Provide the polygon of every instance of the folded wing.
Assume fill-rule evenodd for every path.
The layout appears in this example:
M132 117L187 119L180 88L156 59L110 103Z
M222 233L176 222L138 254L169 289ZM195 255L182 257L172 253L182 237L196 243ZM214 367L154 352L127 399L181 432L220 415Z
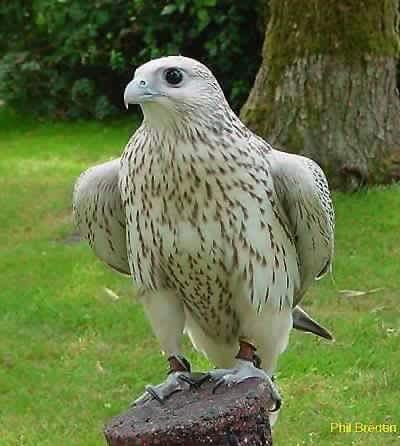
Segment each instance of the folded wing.
M298 257L300 276L300 288L294 299L294 306L300 301L308 287L317 279L321 277L331 269L334 249L334 211L326 177L318 165L310 159L300 156L273 150L271 156L271 168L273 176L275 189L281 204L287 215L291 232L294 238Z
M94 251L97 257L113 269L124 274L130 274L127 255L126 232L125 215L118 186L118 175L120 162L119 158L96 166L85 171L78 179L75 185L73 195L73 211L74 221L81 236L88 240L90 246Z

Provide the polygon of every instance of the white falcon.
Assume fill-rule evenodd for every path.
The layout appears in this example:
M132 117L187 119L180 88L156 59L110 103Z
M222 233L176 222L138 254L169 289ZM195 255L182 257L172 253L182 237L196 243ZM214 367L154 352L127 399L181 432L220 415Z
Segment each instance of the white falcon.
M151 396L162 400L175 391L191 385L190 366L182 351L182 335L186 331L195 347L206 355L219 368L209 373L219 382L231 385L256 375L270 381L280 354L285 350L292 326L330 339L330 334L298 306L305 292L314 281L330 270L334 246L334 211L325 175L316 163L304 157L275 150L265 141L250 131L231 110L217 81L209 69L196 60L179 56L171 56L150 61L137 69L124 94L125 104L140 104L144 117L142 124L129 141L121 158L89 169L77 181L74 191L74 216L80 233L87 238L96 255L116 270L132 276L152 327L170 364L170 372L165 383L149 387L140 402ZM276 392L276 406L281 400Z

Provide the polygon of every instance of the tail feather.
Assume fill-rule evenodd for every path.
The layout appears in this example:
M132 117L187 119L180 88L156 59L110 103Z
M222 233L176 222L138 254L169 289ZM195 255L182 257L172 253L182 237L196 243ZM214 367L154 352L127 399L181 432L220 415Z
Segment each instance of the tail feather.
M319 323L315 320L300 307L296 306L293 310L293 328L302 331L309 332L326 339L333 341L334 339L333 335L324 327Z

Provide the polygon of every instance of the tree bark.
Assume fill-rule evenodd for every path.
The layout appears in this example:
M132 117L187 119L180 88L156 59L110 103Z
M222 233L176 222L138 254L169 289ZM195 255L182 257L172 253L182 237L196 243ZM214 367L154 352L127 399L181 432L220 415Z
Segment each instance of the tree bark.
M400 179L400 102L396 82L396 65L399 54L398 17L399 0L270 0L270 18L263 49L263 61L248 99L242 109L241 116L244 122L257 133L279 148L310 157L319 163L326 172L333 188L354 189L363 184L385 183Z

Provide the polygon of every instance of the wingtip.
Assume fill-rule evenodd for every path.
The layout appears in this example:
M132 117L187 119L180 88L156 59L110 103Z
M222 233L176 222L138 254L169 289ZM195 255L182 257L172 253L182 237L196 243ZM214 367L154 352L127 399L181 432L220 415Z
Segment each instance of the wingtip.
M293 309L293 328L302 331L314 334L331 342L335 342L335 338L332 333L315 320L302 309L302 308L298 306Z

